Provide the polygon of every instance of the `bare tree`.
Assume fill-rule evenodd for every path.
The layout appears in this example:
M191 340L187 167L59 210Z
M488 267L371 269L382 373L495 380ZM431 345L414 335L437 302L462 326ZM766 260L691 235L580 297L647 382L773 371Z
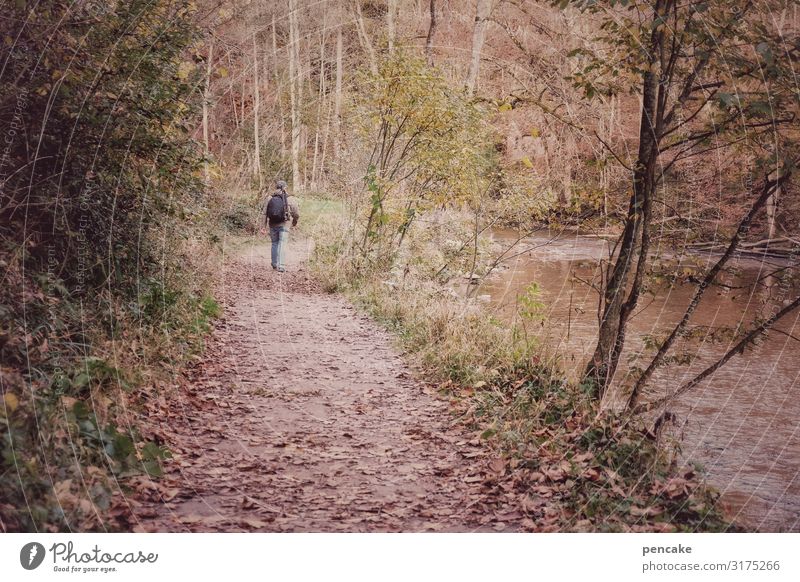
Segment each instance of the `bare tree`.
M212 36L210 41L206 65L206 71L202 109L202 127L204 147L204 180L207 187L210 183L210 176L209 161L210 157L209 138L209 110L212 67L214 43L214 37Z
M469 69L465 85L468 95L472 96L476 86L479 73L482 49L484 44L486 31L488 24L488 20L492 7L492 0L477 0L475 21L473 30L471 60Z
M316 123L314 142L314 149L311 176L311 181L312 189L317 187L318 174L321 170L320 160L321 156L321 149L324 149L324 143L320 143L324 126L323 117L323 113L325 108L326 94L326 70L325 49L327 36L326 35L326 17L324 14L320 34L320 65L317 101Z
M342 88L343 84L343 41L342 26L337 27L336 56L336 74L335 85L334 108L334 149L333 153L336 160L338 161L340 157L340 150L341 116Z
M291 139L292 185L294 189L299 190L303 189L300 166L301 120L300 122L301 92L299 50L299 30L297 13L296 0L289 0L289 41L288 48L291 119Z
M397 7L396 4L398 0L387 0L387 37L389 53L392 53L394 48L396 34L395 15Z
M273 68L273 80L275 88L275 103L279 120L281 152L284 156L287 150L286 145L286 136L283 106L282 86L279 73L278 64L277 34L276 29L275 15L273 12L271 25Z
M433 58L433 42L437 24L435 0L430 0L429 8L430 12L430 20L429 27L426 39L425 50L426 59L429 66L433 66L434 63Z
M259 186L259 190L263 189L263 178L261 168L260 137L260 97L259 66L257 40L257 34L253 33L253 94L254 98L253 119L254 145L254 171L257 176Z
M357 29L362 46L367 55L370 68L373 75L377 75L378 71L377 58L371 41L367 33L361 7L361 0L355 0L356 23Z

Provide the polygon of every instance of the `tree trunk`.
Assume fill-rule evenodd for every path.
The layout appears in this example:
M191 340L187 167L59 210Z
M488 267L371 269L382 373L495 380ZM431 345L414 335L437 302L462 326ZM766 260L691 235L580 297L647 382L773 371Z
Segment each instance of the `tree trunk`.
M430 22L425 45L425 54L428 65L432 66L434 65L433 54L433 42L437 24L436 15L435 0L430 0L429 8L430 12Z
M397 0L387 0L387 26L388 48L390 54L393 52L394 48L396 33L395 21L396 5Z
M373 75L378 75L378 71L377 60L375 52L366 30L360 4L362 0L355 0L356 18L356 23L361 43L367 55L370 68Z
M593 382L596 399L602 399L613 379L624 344L626 324L637 303L647 263L647 254L649 247L649 225L651 218L660 136L659 121L663 114L659 82L663 28L655 25L648 46L648 65L642 76L643 94L637 160L634 170L633 189L623 232L619 242L619 252L610 270L602 297L602 314L595 351L587 367L585 376ZM662 19L663 3L657 1L652 20Z
M300 155L300 143L301 133L299 109L300 111L299 54L297 46L299 42L296 8L296 0L289 0L289 43L288 48L291 116L291 150L292 172L292 187L296 190L302 189L302 184L299 159Z
M286 136L283 103L282 86L280 79L278 65L278 57L277 40L275 15L273 12L272 19L272 38L273 74L276 98L275 99L279 119L281 152L284 157L287 151L286 142Z
M471 61L467 78L465 84L468 96L472 96L475 90L479 73L482 48L484 43L486 30L488 25L488 19L492 6L492 0L477 0L476 14L472 40L472 46Z
M231 107L233 113L236 126L238 132L240 127L244 120L243 118L244 116L242 111L242 117L240 118L235 92L233 90L233 83L231 83L231 87L228 91L230 97ZM228 65L229 71L233 69L230 52L229 52L227 57L228 61Z
M326 170L326 158L328 150L328 146L330 139L332 104L330 97L327 97L327 111L325 117L325 127L322 139L322 143L320 163L319 178L322 184L325 185L327 173Z
M260 87L258 70L259 64L257 53L257 36L254 32L253 37L253 90L254 100L253 117L254 139L254 171L257 176L259 191L263 190L263 180L261 168L260 137Z
M208 51L205 83L204 90L202 112L202 125L204 149L204 181L207 188L210 184L210 175L209 160L210 156L209 135L209 112L210 90L210 84L212 71L212 67L214 40L212 36Z
M246 96L249 92L247 85L247 80L245 75L240 75L241 81L241 87L239 95L240 99L240 109L242 116L243 124L246 117ZM250 145L243 140L241 140L243 155L249 162L250 158Z
M295 19L297 31L296 37L298 41L296 46L298 67L299 74L298 79L299 110L301 133L300 151L301 155L302 189L307 189L309 182L309 174L310 166L308 162L309 140L310 128L309 124L304 122L307 103L313 99L313 91L311 79L311 52L310 33L307 38L299 33L299 19ZM307 40L306 50L303 52L304 40Z
M326 27L326 20L323 15L322 30L320 34L320 66L317 109L314 143L314 151L311 178L312 189L316 189L319 169L320 149L320 141L323 124L323 115L326 89L325 82L325 51L326 37L325 33Z
M766 205L767 223L768 221L767 230L767 239L771 239L775 238L776 226L777 205L781 192L781 186L778 185L773 194L768 199Z
M334 145L333 150L334 158L338 161L340 157L341 109L342 91L343 61L343 41L342 28L340 25L337 30L336 61L336 75L335 86L334 109L334 136L333 141Z

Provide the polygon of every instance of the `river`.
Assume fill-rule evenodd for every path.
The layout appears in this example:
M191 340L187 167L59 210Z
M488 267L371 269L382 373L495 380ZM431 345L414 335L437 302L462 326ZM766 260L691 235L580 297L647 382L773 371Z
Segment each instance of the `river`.
M706 381L676 401L670 409L678 414L683 458L700 464L706 471L708 482L722 493L723 508L728 516L750 529L762 531L800 531L800 400L795 396L800 378L800 342L790 336L800 336L800 317L792 313L754 348L731 360ZM579 233L539 233L523 238L507 255L506 268L491 275L476 290L501 317L510 322L518 317L518 297L534 282L539 285L544 324L531 320L525 324L539 335L550 353L557 354L561 368L575 380L593 351L597 333L597 294L586 282L596 278L599 262L608 256L608 241ZM691 326L744 326L795 296L798 290L785 286L779 278L763 279L776 265L750 259L733 262L734 272L719 276L727 288L710 288L691 321ZM668 332L683 314L696 286L690 283L667 284L662 282L642 296L630 326L616 381L623 381L629 366L650 361L634 359L647 335ZM716 341L696 342L683 351L694 356L690 364L672 364L658 371L649 384L645 400L658 397L688 381L733 345L729 337ZM671 256L690 278L714 263L716 256L690 255L680 259L664 249L655 249L656 256ZM496 229L493 234L496 242L507 248L519 238L516 231Z

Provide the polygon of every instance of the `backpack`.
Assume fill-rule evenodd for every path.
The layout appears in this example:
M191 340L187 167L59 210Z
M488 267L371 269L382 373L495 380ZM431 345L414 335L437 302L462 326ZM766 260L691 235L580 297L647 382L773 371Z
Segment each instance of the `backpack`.
M274 224L284 222L288 220L288 201L285 193L281 192L272 196L267 205L266 214L270 224Z

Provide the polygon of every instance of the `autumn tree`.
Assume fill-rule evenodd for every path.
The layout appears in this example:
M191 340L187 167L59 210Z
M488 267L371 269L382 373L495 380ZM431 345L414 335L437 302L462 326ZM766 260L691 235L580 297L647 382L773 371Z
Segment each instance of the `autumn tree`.
M434 69L428 67L422 59L397 48L379 66L377 75L366 72L360 80L369 90L362 91L355 103L357 118L362 120L361 131L368 151L365 183L370 194L368 209L361 250L366 255L373 247L373 243L382 243L381 248L390 252L401 244L405 233L419 212L444 206L468 203L476 194L485 192L487 179L495 161L490 135L483 122L481 110L459 93L451 91L445 79Z
M578 50L573 53L582 66L572 79L588 98L630 92L639 94L641 101L637 156L627 161L619 151L612 154L630 172L631 186L622 231L613 256L604 273L601 294L598 342L585 371L597 397L602 398L613 381L625 342L627 325L645 288L649 272L654 206L669 183L670 173L688 159L715 151L733 149L748 162L759 189L750 212L757 212L792 174L797 157L796 134L797 91L793 88L791 68L797 57L796 35L787 43L787 33L774 25L771 14L786 7L783 1L757 3L747 0L723 3L662 0L645 2L579 0L559 3L565 7L571 4L600 21L602 51ZM645 372L631 400L636 401L639 387L661 363L673 340L667 340L660 348L653 365ZM714 278L699 288L686 320ZM734 248L742 236L733 238Z

